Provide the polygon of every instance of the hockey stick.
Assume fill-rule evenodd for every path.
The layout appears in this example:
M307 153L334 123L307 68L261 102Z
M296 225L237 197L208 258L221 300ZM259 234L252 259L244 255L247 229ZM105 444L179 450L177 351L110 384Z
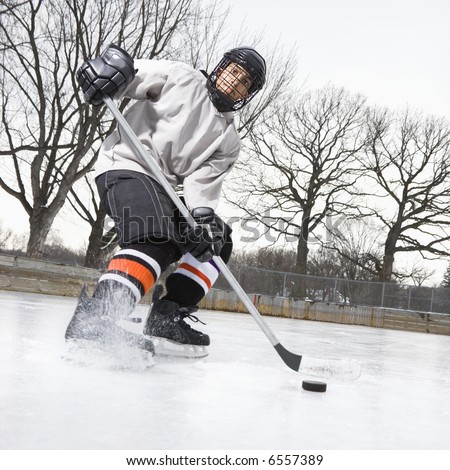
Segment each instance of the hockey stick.
M219 256L215 256L214 261L232 288L251 314L278 354L288 367L297 372L323 377L336 378L343 380L353 380L358 378L361 372L360 366L356 361L344 359L340 360L312 358L295 354L284 348L228 268L226 264ZM151 169L155 178L159 182L191 227L195 227L196 223L188 210L176 193L153 158L149 155L120 111L110 97L104 96L104 102L133 145L138 154ZM158 151L150 141L151 151L158 157Z

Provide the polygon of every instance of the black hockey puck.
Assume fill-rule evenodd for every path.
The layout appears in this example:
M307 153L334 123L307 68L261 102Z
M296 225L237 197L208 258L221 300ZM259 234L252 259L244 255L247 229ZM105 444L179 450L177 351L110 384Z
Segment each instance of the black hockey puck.
M302 387L304 390L316 392L325 392L327 389L327 384L324 382L305 380L302 383Z

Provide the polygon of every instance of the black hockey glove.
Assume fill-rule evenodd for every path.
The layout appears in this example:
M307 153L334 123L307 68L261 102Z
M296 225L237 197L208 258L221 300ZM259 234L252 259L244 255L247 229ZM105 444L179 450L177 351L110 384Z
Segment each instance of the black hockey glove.
M195 221L198 225L194 228L188 227L184 233L186 250L200 262L208 262L214 255L219 255L225 243L225 225L221 218L214 213L213 209L206 207L200 207L192 210L191 213Z
M104 95L112 98L120 92L124 90L128 84L132 81L136 73L132 57L125 51L119 47L111 44L99 57L87 60L78 70L76 76L78 82L83 92L85 101L93 105L98 105L102 104Z

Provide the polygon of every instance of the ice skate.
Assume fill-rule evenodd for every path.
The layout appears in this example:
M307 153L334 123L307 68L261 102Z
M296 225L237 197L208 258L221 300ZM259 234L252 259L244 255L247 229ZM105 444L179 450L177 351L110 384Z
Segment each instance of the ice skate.
M201 322L197 317L191 314L199 309L196 307L180 307L177 303L166 300L155 300L148 315L144 329L144 335L149 336L155 347L155 354L159 355L189 357L195 358L207 356L208 352L206 347L210 344L210 339L208 335L194 329L190 325L186 323L186 319L196 322Z
M109 347L120 348L125 347L145 350L153 355L154 349L152 342L147 338L128 331L118 326L112 317L108 315L107 304L103 299L93 298L86 297L86 287L83 287L75 312L67 328L65 335L66 340L88 342L92 342L103 347Z

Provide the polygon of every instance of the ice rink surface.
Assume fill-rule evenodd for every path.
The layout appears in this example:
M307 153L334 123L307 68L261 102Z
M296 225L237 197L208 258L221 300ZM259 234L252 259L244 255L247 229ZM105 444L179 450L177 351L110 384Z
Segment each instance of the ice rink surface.
M359 380L352 382L328 381L327 393L307 392L301 388L302 380L310 378L294 372L285 366L250 315L200 311L198 316L208 324L198 326L212 337L209 357L200 360L155 358L155 366L144 370L139 363L126 369L118 369L104 358L89 363L70 360L64 338L64 332L76 305L76 299L0 291L0 449L186 449L329 449L450 449L450 337L336 324L265 317L282 344L293 352L317 357L356 358L364 370Z

